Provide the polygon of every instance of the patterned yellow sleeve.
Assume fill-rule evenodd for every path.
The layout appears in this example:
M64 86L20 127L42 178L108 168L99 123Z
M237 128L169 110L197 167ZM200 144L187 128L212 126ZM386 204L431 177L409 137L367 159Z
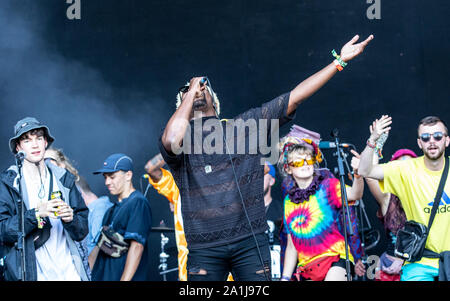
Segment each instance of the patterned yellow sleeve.
M149 182L158 192L160 194L164 196L173 204L178 200L179 196L179 190L171 173L171 172L165 169L161 168L162 173L162 177L159 182L155 183L150 177L148 178Z

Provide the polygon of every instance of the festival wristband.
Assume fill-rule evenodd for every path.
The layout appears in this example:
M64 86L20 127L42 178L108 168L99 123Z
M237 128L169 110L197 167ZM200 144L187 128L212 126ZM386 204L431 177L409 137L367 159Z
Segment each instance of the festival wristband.
M333 62L338 71L342 71L343 69L343 68L337 60L336 58Z
M342 67L343 68L347 66L347 63L343 61L341 57L340 58L340 54L339 56L333 48L332 53L333 57L335 57L338 62Z
M39 230L40 229L42 229L43 228L45 223L44 219L41 218L39 214L39 210L36 210L35 208L35 214L37 221Z
M370 141L370 137L366 142L366 145L373 149L377 148L376 147L376 145L371 143Z

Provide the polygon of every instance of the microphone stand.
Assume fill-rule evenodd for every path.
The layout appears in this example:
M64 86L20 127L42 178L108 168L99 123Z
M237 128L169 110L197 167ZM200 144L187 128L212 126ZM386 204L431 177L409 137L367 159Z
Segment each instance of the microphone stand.
M337 152L338 168L341 191L342 206L343 218L343 227L345 244L346 262L346 272L347 280L351 282L350 266L347 231L347 225L348 229L349 235L353 235L353 230L350 223L350 218L348 200L345 186L345 182L344 159L342 155L342 148L341 148L338 136L338 129L334 129L331 135L335 140L336 148Z
M364 229L362 217L364 212L364 217L365 217L370 227L370 223L364 208L365 208L362 198L355 203L355 206L358 206L359 210L360 222L360 226L362 230ZM360 231L361 235L361 244L363 252L362 258L362 262L365 264L367 260L367 256L365 250L365 244L364 231ZM346 159L346 155L344 153L342 148L341 147L341 152L343 159L344 157L344 162L351 177L352 183L354 180L354 175L353 171L350 167ZM360 280L364 281L367 279L365 275L361 277L356 275L355 280L359 280L359 278L363 278ZM353 148L356 152L356 149L354 145L350 144Z
M17 202L19 214L19 221L18 225L19 229L18 234L18 239L16 247L20 254L21 261L20 270L20 280L24 281L27 279L26 276L25 261L26 263L25 240L24 217L24 209L21 179L22 181L22 165L24 157L19 154L16 158L16 165L18 169L18 176L19 174L18 182L18 186L19 198Z
M354 206L358 208L358 217L359 223L358 228L360 229L359 234L360 232L361 245L363 253L361 258L364 265L366 265L368 256L367 254L367 250L375 246L378 242L379 238L373 243L368 246L366 244L366 238L365 232L368 230L372 230L372 226L366 212L364 203L363 199L359 199L361 200L357 200ZM344 152L342 147L341 150L341 154L344 159L345 166L350 174L352 182L354 180L354 176L353 172L348 163L346 159L347 155ZM366 281L367 279L366 275L361 276L356 276L355 280L359 280ZM355 146L352 144L348 144L351 146L356 150ZM368 224L366 229L365 224Z

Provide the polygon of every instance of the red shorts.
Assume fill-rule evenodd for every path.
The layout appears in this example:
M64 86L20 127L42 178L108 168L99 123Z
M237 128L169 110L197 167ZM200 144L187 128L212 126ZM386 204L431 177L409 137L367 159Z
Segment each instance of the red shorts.
M379 271L379 279L376 280L381 281L400 281L400 275L398 274L389 274L383 271Z
M327 274L333 263L340 261L340 255L334 256L327 256L321 257L311 262L304 266L297 267L297 271L295 275L299 281L301 277L310 280L316 281L320 281L324 280Z

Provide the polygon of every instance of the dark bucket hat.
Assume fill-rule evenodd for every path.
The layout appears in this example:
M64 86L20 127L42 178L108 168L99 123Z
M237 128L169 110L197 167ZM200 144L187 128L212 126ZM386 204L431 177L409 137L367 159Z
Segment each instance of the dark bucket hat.
M54 139L51 135L48 127L45 125L39 122L36 118L32 117L27 117L22 119L17 122L14 128L14 135L9 141L9 146L12 153L15 154L17 153L16 149L17 143L17 139L22 135L32 130L42 128L46 137L48 143L47 148L53 143Z

